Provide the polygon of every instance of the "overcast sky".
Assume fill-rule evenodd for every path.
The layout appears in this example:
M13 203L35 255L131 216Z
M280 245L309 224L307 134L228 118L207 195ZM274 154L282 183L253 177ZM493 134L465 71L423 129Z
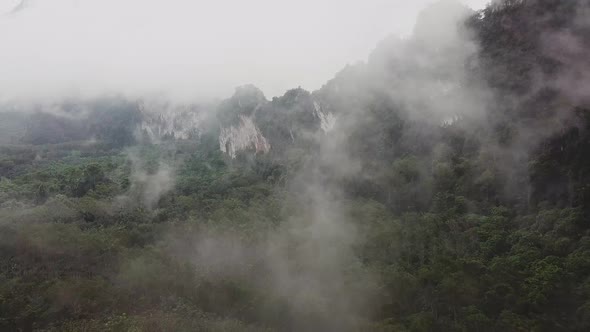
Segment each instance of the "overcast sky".
M309 90L317 89L346 64L365 60L378 41L390 34L405 36L411 32L417 13L433 0L129 0L30 0L18 11L12 12L21 0L0 0L0 99L16 97L41 97L108 92L121 92L133 95L159 91L180 98L215 98L228 96L236 85L251 83L261 88L268 97L283 94L286 89L300 86ZM488 0L463 0L465 4L477 9L483 7Z

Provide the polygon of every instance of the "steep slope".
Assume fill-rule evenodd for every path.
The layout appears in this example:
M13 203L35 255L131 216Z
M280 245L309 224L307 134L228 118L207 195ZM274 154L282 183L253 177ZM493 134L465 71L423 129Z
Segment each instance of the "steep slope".
M167 101L130 101L120 97L33 106L25 118L9 118L16 123L26 122L24 140L0 148L0 330L88 330L467 331L590 331L590 156L588 72L588 1L519 0L497 2L477 14L444 0L421 14L413 36L406 39L388 38L377 47L366 63L346 67L316 92L296 88L269 101L255 86L239 86L233 96L213 106L175 105Z

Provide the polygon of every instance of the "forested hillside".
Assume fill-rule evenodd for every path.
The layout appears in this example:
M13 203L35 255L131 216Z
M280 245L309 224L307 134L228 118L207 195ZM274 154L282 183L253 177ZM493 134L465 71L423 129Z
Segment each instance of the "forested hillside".
M298 87L270 100L251 84L238 88L233 96L216 104L182 105L155 99L130 100L120 96L0 105L0 331L590 331L590 79L590 3L585 0L503 0L477 13L451 1L438 1L420 15L411 38L388 38L377 46L366 63L347 66L319 90L310 92Z

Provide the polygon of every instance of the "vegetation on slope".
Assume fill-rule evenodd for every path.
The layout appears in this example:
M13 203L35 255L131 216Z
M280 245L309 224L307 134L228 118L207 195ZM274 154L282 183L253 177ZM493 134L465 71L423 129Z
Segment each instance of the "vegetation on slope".
M467 69L467 77L456 77L455 60L444 56L463 54L457 48L432 50L419 43L381 45L367 64L346 68L316 93L294 89L268 102L254 87L241 88L248 115L256 114L258 125L273 147L266 156L243 151L233 160L219 151L217 127L205 132L192 142L136 143L132 131L138 115L134 104L116 98L94 103L89 118L33 116L22 141L2 140L0 161L0 330L7 331L343 331L585 331L590 329L590 182L590 124L585 97L565 84L536 86L539 75L550 82L568 82L571 60L557 57L538 39L539 31L558 31L588 42L588 30L576 19L583 1L506 1L472 15L467 22L479 52L458 59ZM437 80L466 84L449 96L456 98L463 91L479 91L474 82L488 87L494 101L481 112L470 112L472 98L449 120L425 102L421 113L415 109L424 100L391 93L410 80L421 83ZM340 126L332 133L322 134L312 116L315 102L339 115ZM242 106L231 98L220 105L218 121L233 123ZM402 54L418 49L438 59L431 68ZM433 98L435 104L451 97Z

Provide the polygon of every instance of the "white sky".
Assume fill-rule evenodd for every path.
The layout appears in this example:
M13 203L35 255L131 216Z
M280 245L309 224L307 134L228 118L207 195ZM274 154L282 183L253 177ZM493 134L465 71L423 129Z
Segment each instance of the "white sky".
M0 99L16 97L46 97L73 94L91 94L109 91L136 94L160 91L179 98L208 98L225 97L231 94L235 86L251 83L261 88L267 96L282 95L286 89L300 86L309 90L317 89L346 64L364 60L379 41L389 34L408 35L412 29L417 12L433 0L127 0L29 0L25 9L15 14L8 14L21 0L0 0ZM463 0L466 5L481 9L489 0Z

